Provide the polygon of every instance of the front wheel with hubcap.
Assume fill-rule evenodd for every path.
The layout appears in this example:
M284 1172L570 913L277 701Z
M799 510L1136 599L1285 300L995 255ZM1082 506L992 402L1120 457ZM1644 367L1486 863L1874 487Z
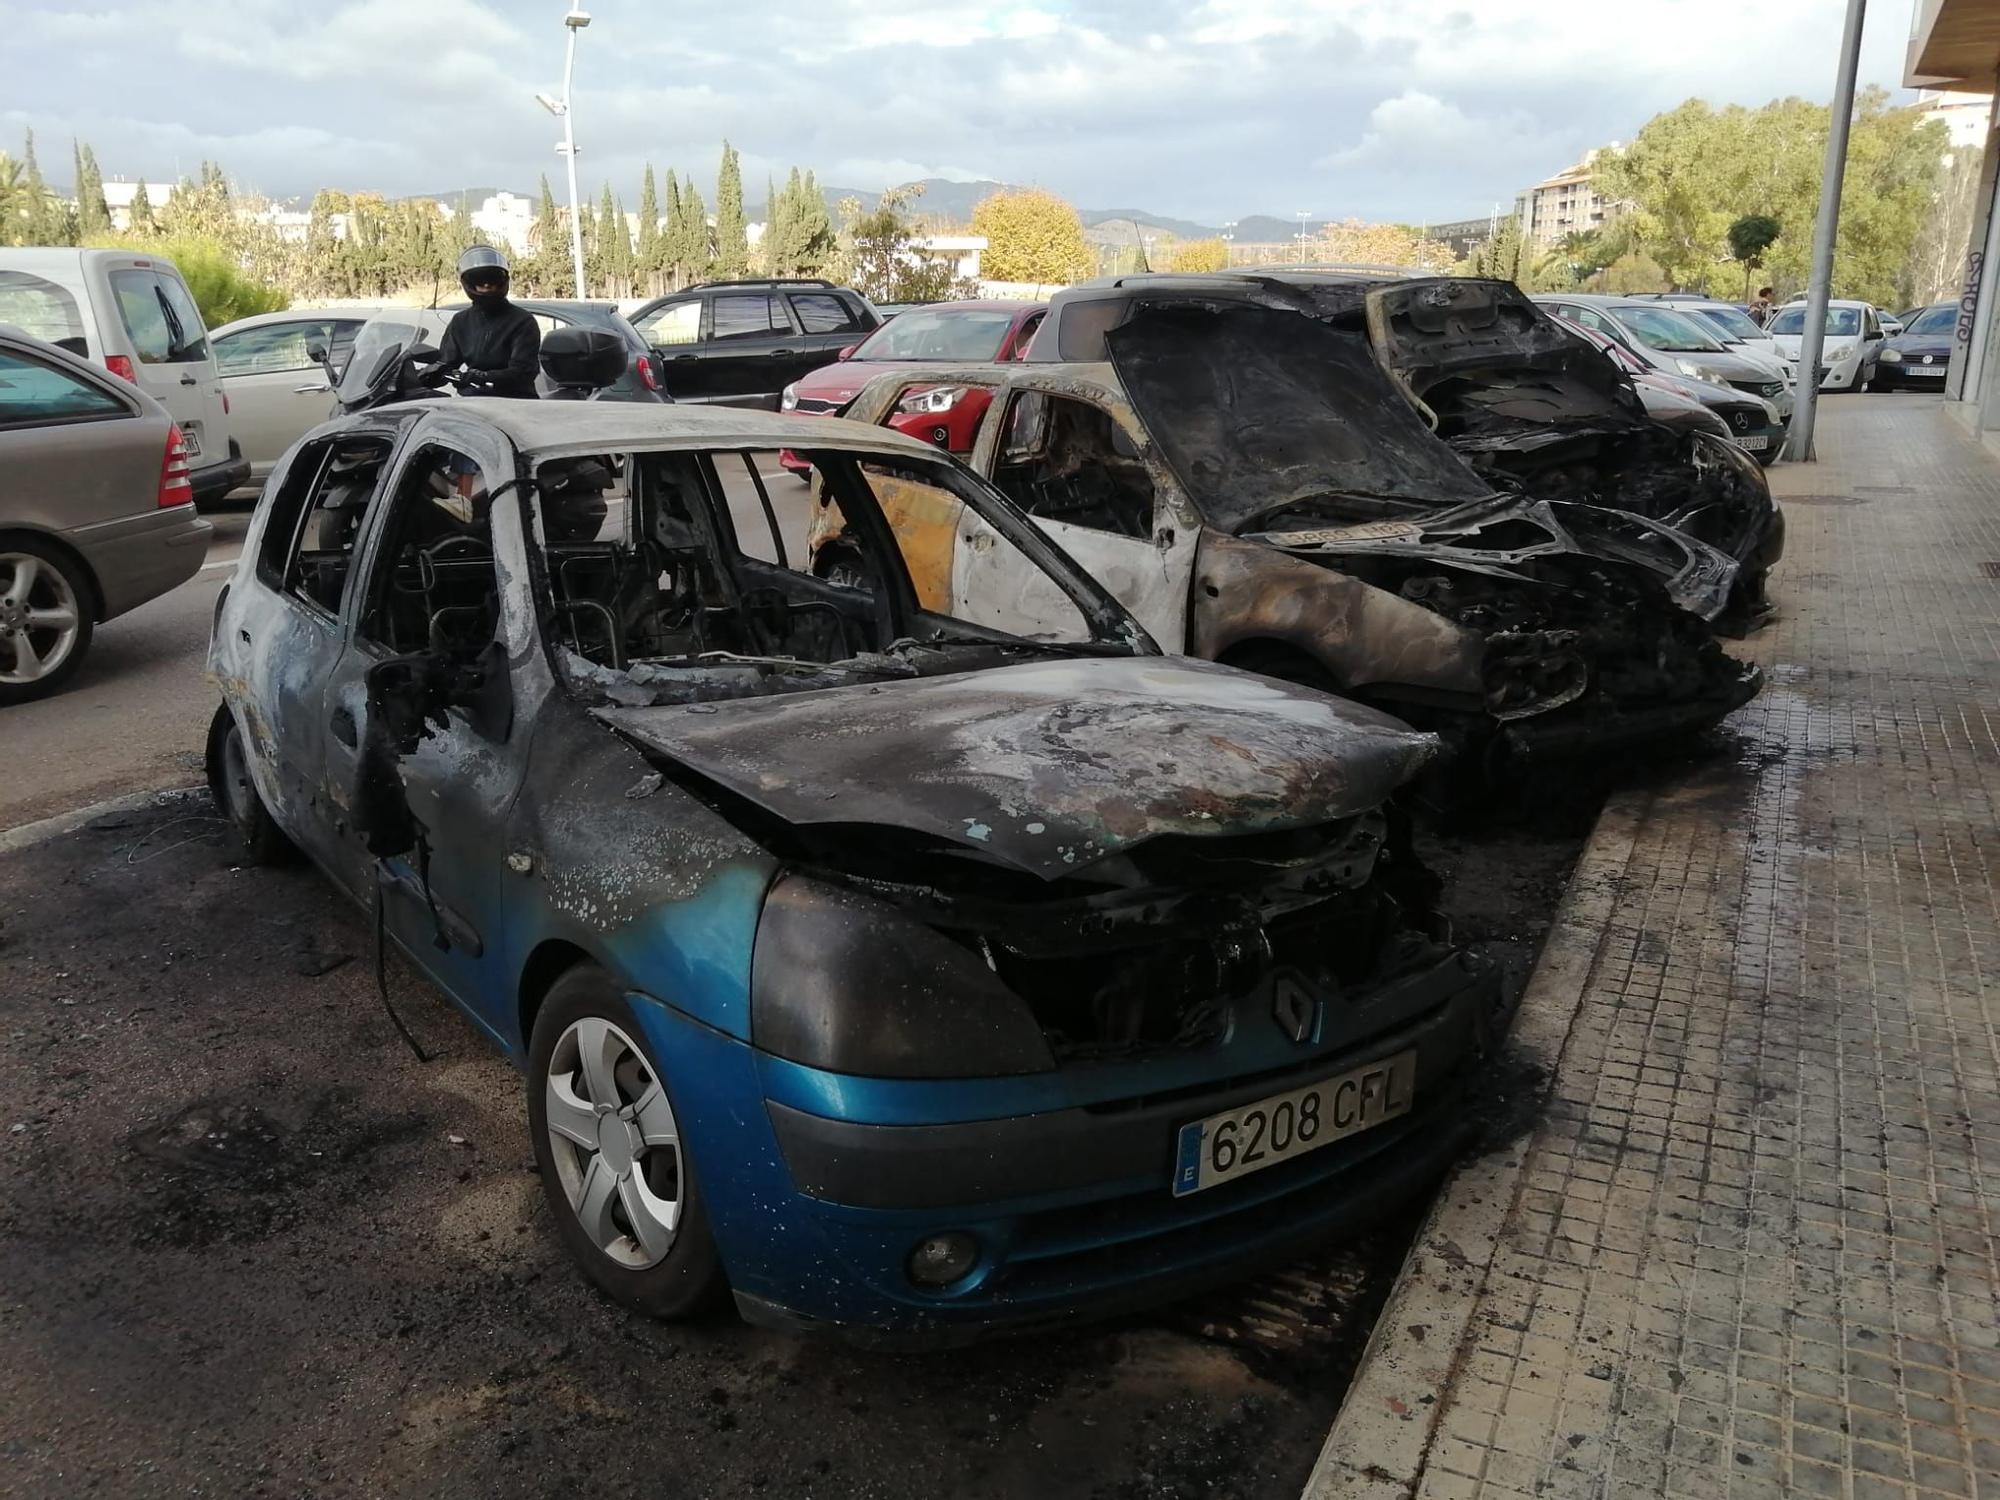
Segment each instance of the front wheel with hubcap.
M541 1182L565 1245L593 1282L619 1300L667 1320L689 1316L713 1303L725 1284L706 1211L664 1078L645 1045L621 987L601 968L585 963L564 974L550 990L535 1021L528 1078L530 1125Z
M55 550L31 538L0 539L0 704L28 701L53 691L78 668L86 653L94 630L87 588L75 565Z

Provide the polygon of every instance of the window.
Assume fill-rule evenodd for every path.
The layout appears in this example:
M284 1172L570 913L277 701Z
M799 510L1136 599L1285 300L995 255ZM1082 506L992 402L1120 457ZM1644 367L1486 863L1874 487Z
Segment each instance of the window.
M1005 310L952 309L946 310L916 309L902 314L869 336L854 356L862 360L979 363L996 360L1012 325L1013 315Z
M1906 327L1904 332L1914 335L1942 335L1952 333L1955 329L1959 310L1954 306L1934 306L1921 311Z
M55 425L129 416L131 411L121 400L84 378L26 355L0 348L0 427Z
M205 333L199 317L178 279L160 276L149 270L112 271L110 278L120 316L139 362L147 364L194 362L207 357Z
M244 330L215 340L214 351L220 373L229 376L310 369L315 365L307 350L314 344L329 344L332 326L326 320L283 322Z
M1142 539L1151 535L1155 496L1151 477L1131 440L1106 411L1083 401L1027 390L1012 397L1007 411L995 484L1017 504L1036 517Z
M839 296L828 293L809 293L791 295L792 308L805 332L819 334L858 331L860 326L852 312Z
M500 621L499 594L491 527L491 490L477 462L460 451L431 444L415 453L403 468L393 494L359 630L360 636L394 655L439 649L458 659L470 659L496 638Z
M650 344L663 347L694 344L699 341L702 308L699 299L665 305L635 325Z
M338 612L368 508L380 482L392 443L384 436L334 438L304 447L293 456L279 483L265 527L258 564L259 577L269 586L290 593L330 615Z
M81 357L89 357L84 325L77 300L68 290L39 276L17 270L0 270L0 323L15 325L30 335L58 345Z
M780 297L766 294L729 294L716 296L713 301L712 339L717 341L741 338L767 338L775 335L789 335L792 330Z
M1860 331L1860 316L1855 308L1828 307L1823 335L1852 337ZM1772 319L1768 331L1778 335L1799 335L1803 332L1807 306L1802 302L1788 305L1777 312Z
M775 451L720 449L591 458L583 461L549 460L535 467L535 496L545 564L539 571L555 643L596 668L625 672L630 692L677 691L676 668L776 677L788 686L819 687L808 666L848 662L918 640L932 671L957 669L942 652L1007 644L992 632L1055 641L1091 641L1095 637L1086 614L1006 531L988 523L969 499L981 493L978 481L946 461L807 450L816 483L808 490L785 476Z

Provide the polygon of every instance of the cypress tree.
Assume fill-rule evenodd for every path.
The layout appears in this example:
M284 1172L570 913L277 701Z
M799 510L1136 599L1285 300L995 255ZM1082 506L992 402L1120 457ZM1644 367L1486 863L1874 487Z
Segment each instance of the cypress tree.
M741 277L748 270L748 246L742 195L740 160L734 148L725 140L718 176L715 233L715 267L719 278Z

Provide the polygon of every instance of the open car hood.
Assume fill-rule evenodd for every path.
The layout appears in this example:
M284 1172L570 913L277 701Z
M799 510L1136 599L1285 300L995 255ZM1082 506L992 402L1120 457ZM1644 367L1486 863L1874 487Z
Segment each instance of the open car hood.
M1287 310L1219 299L1143 305L1104 338L1127 397L1208 523L1231 534L1284 507L1335 496L1364 497L1443 507L1490 495L1494 489L1429 429L1418 412L1385 375L1363 336Z
M1580 432L1634 432L1647 424L1644 408L1622 373L1602 353L1569 334L1511 283L1484 279L1434 278L1391 283L1367 295L1369 335L1382 361L1414 396L1432 406L1440 419L1439 434L1461 452L1495 447L1522 448L1559 442Z
M595 710L596 717L632 741L792 824L896 827L951 842L1030 875L1053 880L1159 835L1225 837L1325 823L1375 808L1433 757L1438 741L1384 714L1313 691L1192 659L1148 657L1049 661L915 681L671 707Z

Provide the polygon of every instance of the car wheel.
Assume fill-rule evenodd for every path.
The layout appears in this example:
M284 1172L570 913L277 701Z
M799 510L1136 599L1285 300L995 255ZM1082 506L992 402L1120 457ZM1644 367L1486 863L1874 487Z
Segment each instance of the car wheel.
M52 692L77 670L89 647L93 630L89 588L76 564L52 548L31 538L0 539L0 705L29 701Z
M1891 379L1879 369L1869 378L1868 389L1874 393L1887 393L1893 391L1894 387Z
M571 969L550 988L535 1022L528 1075L530 1126L541 1182L565 1246L593 1283L620 1301L663 1319L686 1318L714 1304L725 1285L705 1206L662 1072L647 1050L621 987L602 969L588 964Z
M205 759L207 781L217 809L234 833L243 860L256 866L286 863L296 856L295 848L273 820L255 786L249 770L247 750L240 728L226 704L219 706L208 731Z

